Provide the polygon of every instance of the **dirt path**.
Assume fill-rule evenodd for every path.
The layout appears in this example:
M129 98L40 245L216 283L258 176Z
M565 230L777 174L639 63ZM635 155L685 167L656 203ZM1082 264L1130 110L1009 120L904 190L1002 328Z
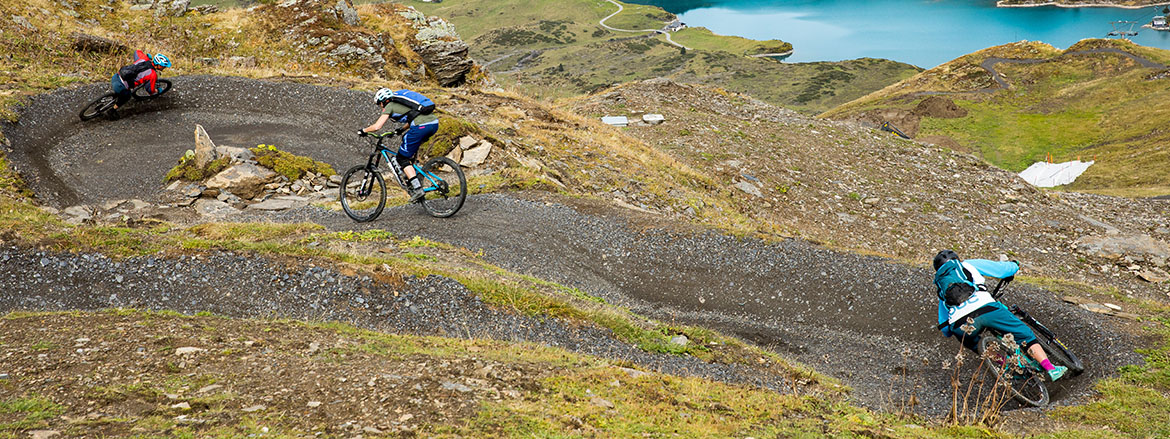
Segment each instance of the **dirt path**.
M693 231L693 226L600 205L554 198L534 199L505 195L471 196L460 214L445 220L428 217L416 206L390 208L375 222L357 225L340 213L310 207L252 219L317 222L333 229L383 228L401 236L418 235L472 249L483 249L486 259L511 270L567 284L662 320L705 325L738 335L845 381L865 405L881 406L891 398L916 397L921 414L940 414L949 405L948 374L940 365L954 354L954 346L933 330L935 310L927 268L823 249L801 241L772 243ZM98 85L67 90L34 99L18 127L4 127L14 144L13 162L32 175L32 187L38 194L64 205L148 195L159 187L157 179L192 142L191 127L202 122L217 142L234 135L239 143L269 143L340 166L361 161L360 142L344 142L351 127L367 124L368 95L347 90L222 78L176 78L176 90L149 113L137 113L116 122L77 123L73 108L79 97L97 93ZM1114 322L1061 302L1053 293L1025 286L1014 288L1007 299L1028 309L1058 329L1071 347L1089 363L1091 371L1058 387L1053 399L1066 402L1088 391L1092 381L1140 358L1132 352L1136 342ZM61 298L88 287L79 279L77 287L38 289L57 308L76 306L101 307L104 302L76 305ZM101 157L84 166L60 166L83 150ZM207 295L193 296L178 309L200 309L200 301L233 300ZM302 308L322 304L311 298L294 303ZM457 309L470 302L457 300L441 305ZM4 280L9 295L19 277ZM138 293L147 301L155 289Z

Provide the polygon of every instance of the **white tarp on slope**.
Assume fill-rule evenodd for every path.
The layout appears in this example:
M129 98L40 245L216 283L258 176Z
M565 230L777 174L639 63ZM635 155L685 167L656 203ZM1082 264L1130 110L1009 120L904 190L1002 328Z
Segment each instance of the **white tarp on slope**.
M1053 187L1071 183L1095 162L1069 161L1071 162L1055 163L1039 162L1035 163L1019 174L1021 178L1033 185L1039 187Z

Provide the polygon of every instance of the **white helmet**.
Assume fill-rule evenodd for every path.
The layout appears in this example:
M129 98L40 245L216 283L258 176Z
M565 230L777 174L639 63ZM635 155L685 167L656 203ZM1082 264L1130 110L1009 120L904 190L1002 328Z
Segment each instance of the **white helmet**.
M380 88L375 94L375 103L380 106L390 101L390 99L394 96L394 92L387 88Z

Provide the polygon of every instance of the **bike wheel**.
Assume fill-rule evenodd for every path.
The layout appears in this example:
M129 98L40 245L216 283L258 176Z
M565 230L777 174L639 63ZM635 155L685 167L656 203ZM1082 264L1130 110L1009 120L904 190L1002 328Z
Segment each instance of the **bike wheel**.
M96 118L112 108L118 99L114 93L108 93L95 100L82 109L79 116L82 121L87 121Z
M1049 339L1037 328L1029 324L1029 325L1037 337L1038 342L1049 356L1052 362L1067 367L1072 376L1077 376L1084 372L1084 366L1080 359L1075 356L1064 344L1054 337Z
M365 165L359 165L351 168L344 174L339 189L339 200L346 214L352 219L358 222L366 222L371 221L379 215L385 207L387 194L385 182L381 174L375 169L370 169Z
M458 164L445 157L437 157L429 160L422 167L423 174L419 177L426 195L421 202L425 210L434 217L445 218L454 215L462 206L465 200L467 191L465 175Z
M169 80L163 79L156 80L156 86L157 92L152 95L149 91L149 87L145 85L142 85L134 89L133 94L135 99L148 99L157 97L162 95L170 90L173 84Z
M1009 349L997 336L990 334L984 334L979 343L979 349L988 375L997 383L1004 383L1009 387L1014 399L1024 405L1039 407L1046 406L1050 401L1050 396L1042 375L1028 366L1028 360L1016 357L1026 355L1017 348Z

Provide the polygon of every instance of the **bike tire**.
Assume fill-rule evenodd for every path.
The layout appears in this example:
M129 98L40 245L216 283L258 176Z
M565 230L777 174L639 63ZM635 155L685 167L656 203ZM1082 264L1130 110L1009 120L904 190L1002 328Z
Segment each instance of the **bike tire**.
M1043 377L1029 369L1015 370L1010 366L1005 366L1010 360L1007 350L996 334L985 334L979 341L979 351L987 373L996 383L1007 381L1014 400L1024 405L1036 407L1047 406L1050 402L1050 395ZM1021 351L1020 355L1027 355Z
M149 93L149 87L144 84L134 89L133 94L134 98L140 100L156 98L168 92L172 87L171 81L164 79L160 79L156 81L156 86L157 92L153 94Z
M384 178L376 169L371 169L364 165L359 165L351 168L344 174L339 187L339 200L346 214L356 222L369 222L378 217L385 207L387 194Z
M111 109L117 101L117 95L113 93L108 93L96 99L83 108L79 114L80 119L83 121L91 120L103 114Z
M1049 356L1055 364L1067 366L1072 376L1080 375L1085 369L1083 363L1055 337L1051 339L1047 338L1039 329L1025 321L1036 335L1038 342Z
M422 167L423 172L438 177L437 183L424 176L419 176L426 192L421 202L424 208L430 215L440 218L447 218L458 212L464 203L467 193L467 185L465 176L459 165L447 157L435 157L426 162Z

